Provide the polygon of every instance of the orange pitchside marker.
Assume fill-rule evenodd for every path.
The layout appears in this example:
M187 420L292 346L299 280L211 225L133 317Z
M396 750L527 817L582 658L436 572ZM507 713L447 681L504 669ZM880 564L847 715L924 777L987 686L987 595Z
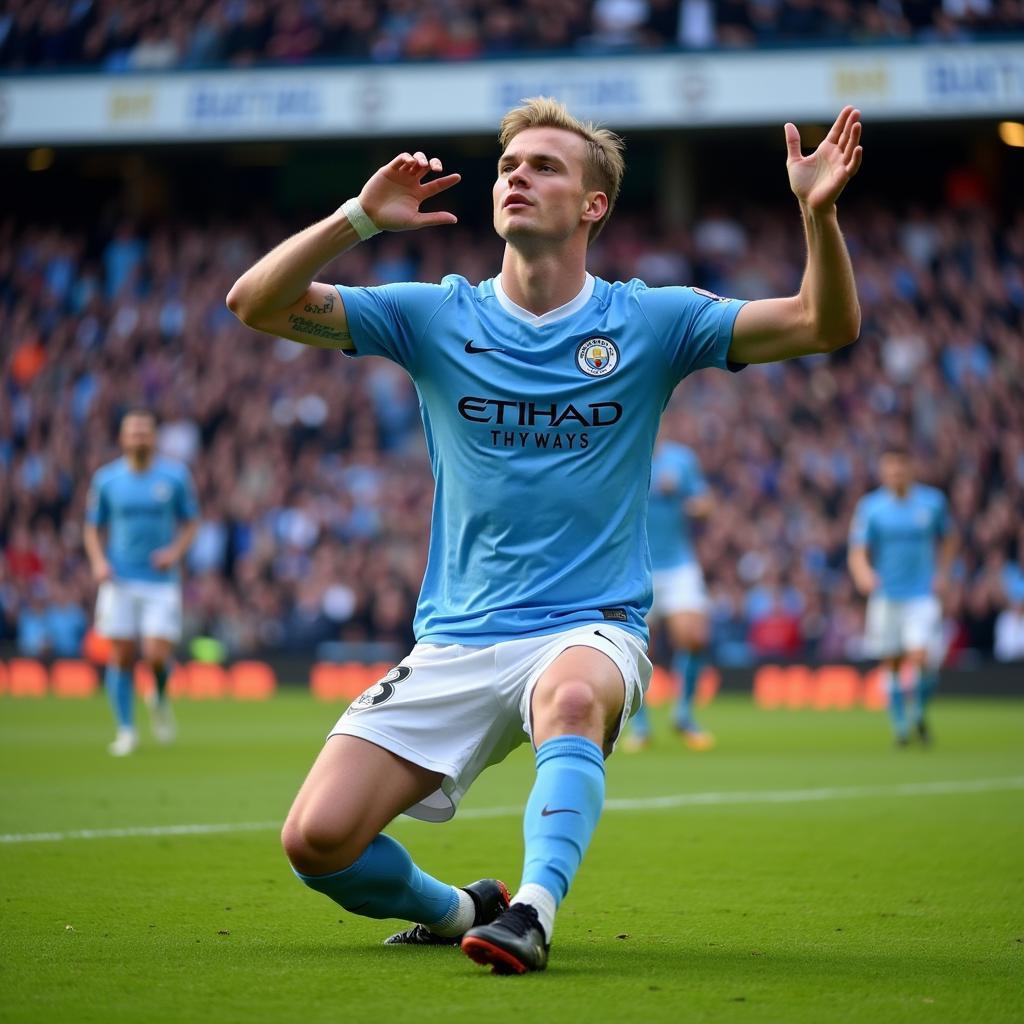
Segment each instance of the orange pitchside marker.
M275 673L270 665L262 661L248 660L235 663L229 670L229 691L231 696L239 700L260 701L269 699L276 692L277 684Z
M35 659L23 658L15 658L8 663L8 691L11 697L19 697L40 698L46 695L48 687L47 671L44 665Z
M753 695L757 707L769 710L780 708L796 709L809 708L820 710L849 710L859 705L869 710L879 710L885 706L885 698L880 686L880 674L876 671L864 676L852 666L840 665L827 665L816 668L800 665L788 666L764 665L757 670L754 677Z
M52 692L55 697L80 699L93 696L99 688L99 675L94 665L87 661L76 659L62 659L54 662L51 669L50 678Z

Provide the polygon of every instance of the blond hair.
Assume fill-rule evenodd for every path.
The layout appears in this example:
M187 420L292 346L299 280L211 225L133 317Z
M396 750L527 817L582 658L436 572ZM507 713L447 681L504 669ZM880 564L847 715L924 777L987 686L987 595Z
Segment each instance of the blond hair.
M553 98L540 96L523 100L522 105L507 112L500 125L499 142L503 152L520 132L530 128L550 127L570 131L582 138L586 145L583 175L584 186L589 189L598 189L608 197L608 209L602 218L591 225L588 244L593 242L605 225L616 203L625 169L624 142L620 136L589 121L583 122L573 116L563 104Z

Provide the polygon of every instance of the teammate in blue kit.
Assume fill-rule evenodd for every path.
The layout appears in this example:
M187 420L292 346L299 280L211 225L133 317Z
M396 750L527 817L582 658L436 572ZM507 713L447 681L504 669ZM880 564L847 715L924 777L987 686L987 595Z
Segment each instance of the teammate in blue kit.
M937 489L914 482L908 452L894 446L883 453L878 467L882 487L862 497L855 510L850 531L848 565L856 587L868 600L866 615L866 645L870 654L882 660L891 720L898 746L907 744L912 730L924 744L931 740L925 715L928 702L937 685L938 670L930 656L941 636L941 607L935 592L946 581L957 543L950 527L946 498ZM908 720L900 676L904 663L908 667L913 704Z
M652 627L663 625L673 652L672 667L680 679L680 694L673 712L673 724L690 748L699 751L710 749L714 738L697 725L693 706L707 642L707 619L708 597L702 571L695 554L690 521L710 515L713 503L696 454L687 446L659 436L653 457L647 523L647 532L653 571L653 601L648 620ZM633 718L629 740L632 749L640 749L650 742L650 727L646 707L642 706Z
M123 457L100 468L93 477L88 494L84 542L98 590L96 612L96 630L112 642L112 657L106 671L106 686L117 723L117 734L109 749L114 756L128 756L139 746L134 720L133 672L139 639L156 684L151 708L154 734L159 742L173 742L175 725L166 690L171 653L181 634L181 587L177 567L192 542L197 526L197 505L190 476L185 466L156 456L156 426L153 414L147 410L131 410L123 416L119 433ZM106 530L106 550L100 533Z
M456 223L451 212L421 213L420 204L458 183L437 158L405 152L377 171L338 211L282 243L239 278L228 296L228 306L249 326L307 344L392 359L407 370L416 384L436 485L428 562L414 624L417 643L407 658L353 703L337 723L299 792L283 829L283 846L299 879L356 914L417 922L389 942L455 944L496 971L520 973L545 968L556 912L580 864L603 806L606 760L627 717L639 706L651 671L644 649L651 587L645 528L650 461L661 412L678 380L701 367L726 368L837 348L855 339L860 323L854 280L833 204L861 161L859 113L847 107L815 154L801 158L796 128L786 125L790 178L803 210L810 259L799 295L744 304L681 287L649 289L639 281L611 284L586 273L586 249L611 214L624 168L620 138L576 120L556 101L535 98L505 116L492 199L495 230L507 243L500 275L476 285L454 275L440 283L354 288L312 282L318 268L373 234ZM448 820L474 777L529 738L536 752L536 775L524 815L525 862L520 888L510 902L496 879L458 889L426 875L382 828L402 812L431 821Z

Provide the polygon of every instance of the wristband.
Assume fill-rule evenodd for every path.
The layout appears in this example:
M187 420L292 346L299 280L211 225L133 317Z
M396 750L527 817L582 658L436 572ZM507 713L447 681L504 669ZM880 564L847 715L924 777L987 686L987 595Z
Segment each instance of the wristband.
M357 198L350 198L340 207L340 211L344 214L361 240L367 240L382 231L365 212Z

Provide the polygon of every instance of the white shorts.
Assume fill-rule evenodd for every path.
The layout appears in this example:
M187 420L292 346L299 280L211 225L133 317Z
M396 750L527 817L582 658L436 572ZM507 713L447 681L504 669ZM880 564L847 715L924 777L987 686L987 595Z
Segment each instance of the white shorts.
M709 606L709 599L702 571L700 565L694 561L669 569L653 571L653 602L649 615L654 618L660 618L680 612L706 613Z
M153 582L133 580L108 580L99 585L96 606L96 629L99 634L111 639L132 640L139 638L158 638L177 643L181 636L182 609L181 586L176 582Z
M877 594L870 597L867 604L865 648L868 654L877 658L890 658L912 651L933 651L942 636L941 608L937 599L931 595L904 600L896 600Z
M431 822L449 821L472 782L486 767L501 762L513 749L532 737L530 706L533 689L541 675L561 653L574 646L590 647L611 657L626 683L623 715L605 755L609 755L626 719L640 707L653 670L640 640L623 628L596 622L554 634L485 646L416 644L411 653L384 677L354 701L329 734L358 736L411 762L444 775L440 789L404 813Z

